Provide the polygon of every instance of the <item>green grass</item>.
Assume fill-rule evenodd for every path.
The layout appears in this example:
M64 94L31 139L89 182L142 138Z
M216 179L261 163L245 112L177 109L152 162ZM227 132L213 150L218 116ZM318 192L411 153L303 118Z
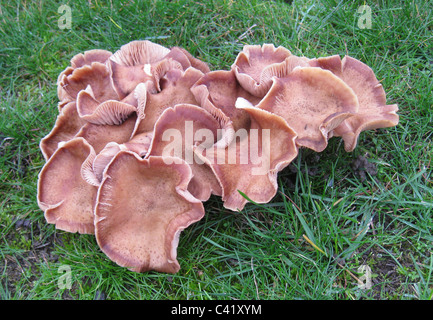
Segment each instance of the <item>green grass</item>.
M0 3L0 30L0 299L92 299L103 296L110 299L433 299L433 176L432 172L433 84L433 5L427 1L371 1L372 29L359 29L357 8L365 1L294 1L290 4L280 1L210 1L203 3L187 1L136 1L120 5L115 1L106 4L101 1L70 1L73 28L61 30L58 26L60 1L10 1ZM137 274L115 265L99 249L93 236L64 233L47 224L36 202L37 176L44 163L37 143L52 129L57 112L56 78L76 53L95 48L115 51L122 45L135 39L148 39L165 46L181 46L210 64L211 69L228 69L243 45L269 43L285 46L295 54L311 57L348 54L370 65L387 92L388 102L399 104L400 123L397 127L362 133L356 151L346 154L340 139L334 138L321 154L304 149L290 166L279 175L279 192L270 203L262 205L248 204L241 213L226 212L217 196L205 203L207 213L204 219L185 230L181 236L177 255L182 269L175 275L153 273ZM363 181L350 164L362 155L377 167L377 175L367 174ZM355 278L361 277L357 269L363 265L371 267L373 284L372 289L359 289ZM71 268L71 289L61 288L59 268L66 265ZM17 221L30 220L30 225L17 227Z

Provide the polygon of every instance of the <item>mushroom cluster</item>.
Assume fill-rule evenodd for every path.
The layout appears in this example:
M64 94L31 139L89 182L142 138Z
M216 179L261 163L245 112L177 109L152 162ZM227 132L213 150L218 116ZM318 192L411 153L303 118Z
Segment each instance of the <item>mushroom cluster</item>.
M342 137L346 151L352 151L356 146L359 134L364 130L395 126L398 122L397 105L386 105L385 92L370 67L351 57L330 56L310 59L293 55L288 49L270 44L244 46L229 70L211 71L206 63L196 58L183 48L167 48L149 41L131 41L114 53L97 49L78 54L71 59L70 64L57 78L58 113L54 128L39 143L46 162L39 175L37 200L47 222L64 231L94 235L101 250L115 263L136 272L154 271L175 273L181 268L176 258L180 232L205 215L203 204L212 194L221 197L224 207L233 211L242 210L247 201L240 191L257 204L269 202L277 192L277 174L297 156L299 148L309 148L321 153L332 136Z

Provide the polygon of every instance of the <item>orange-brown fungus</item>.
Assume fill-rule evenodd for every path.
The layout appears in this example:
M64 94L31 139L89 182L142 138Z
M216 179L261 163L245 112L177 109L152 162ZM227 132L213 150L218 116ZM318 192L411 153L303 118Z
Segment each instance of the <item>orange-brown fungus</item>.
M115 52L97 49L76 54L57 78L58 112L52 129L40 142L40 148L46 162L39 175L37 201L47 221L63 231L94 234L100 248L112 262L136 272L154 271L174 273L180 270L177 253L181 231L204 217L204 204L211 196L220 197L223 207L232 211L242 210L248 202L265 203L271 201L278 191L277 175L296 158L300 148L309 148L317 152L324 151L331 137L341 137L346 151L353 151L362 131L398 125L397 105L386 103L385 91L371 68L355 58L337 56L310 58L293 55L289 49L271 44L245 45L228 70L210 70L208 65L181 47L168 48L146 40L137 40L123 45Z

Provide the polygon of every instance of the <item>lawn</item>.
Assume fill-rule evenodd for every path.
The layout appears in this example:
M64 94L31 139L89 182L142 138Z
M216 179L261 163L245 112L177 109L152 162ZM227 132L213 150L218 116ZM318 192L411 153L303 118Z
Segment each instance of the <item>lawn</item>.
M127 1L122 5L117 1L11 1L0 3L0 299L283 299L332 300L377 299L390 300L433 299L433 176L432 171L433 135L433 4L428 1L256 1ZM357 58L371 67L387 93L387 103L399 105L400 123L396 127L362 132L355 151L346 153L341 138L332 138L327 148L320 154L303 148L292 164L279 174L279 191L267 205L250 203L240 212L235 213L224 209L220 197L213 197L205 203L206 216L181 233L178 250L178 258L181 268L178 274L134 273L113 263L99 250L94 236L66 233L47 223L35 200L38 174L45 162L39 148L39 142L53 127L57 113L56 78L75 54L97 48L115 52L122 44L144 38L167 47L180 46L208 63L212 70L228 70L244 45L270 43L288 48L294 54L311 58L339 54ZM366 289L358 281L364 281L368 272L372 286ZM67 22L63 3L70 9L70 26ZM369 11L358 10L365 4L369 5Z

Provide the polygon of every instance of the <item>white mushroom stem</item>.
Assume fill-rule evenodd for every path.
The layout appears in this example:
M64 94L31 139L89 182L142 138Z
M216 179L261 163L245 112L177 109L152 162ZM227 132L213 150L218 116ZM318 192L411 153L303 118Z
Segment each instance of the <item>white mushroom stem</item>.
M151 65L149 64L145 64L143 68L144 72L149 76L152 76L151 67Z
M229 122L224 124L223 128L222 129L223 134L221 138L216 142L214 146L219 149L224 149L231 144L235 135L235 131L233 127L233 123L231 121Z
M238 109L243 109L249 107L254 107L252 103L246 99L241 97L238 97L235 103L235 107Z

